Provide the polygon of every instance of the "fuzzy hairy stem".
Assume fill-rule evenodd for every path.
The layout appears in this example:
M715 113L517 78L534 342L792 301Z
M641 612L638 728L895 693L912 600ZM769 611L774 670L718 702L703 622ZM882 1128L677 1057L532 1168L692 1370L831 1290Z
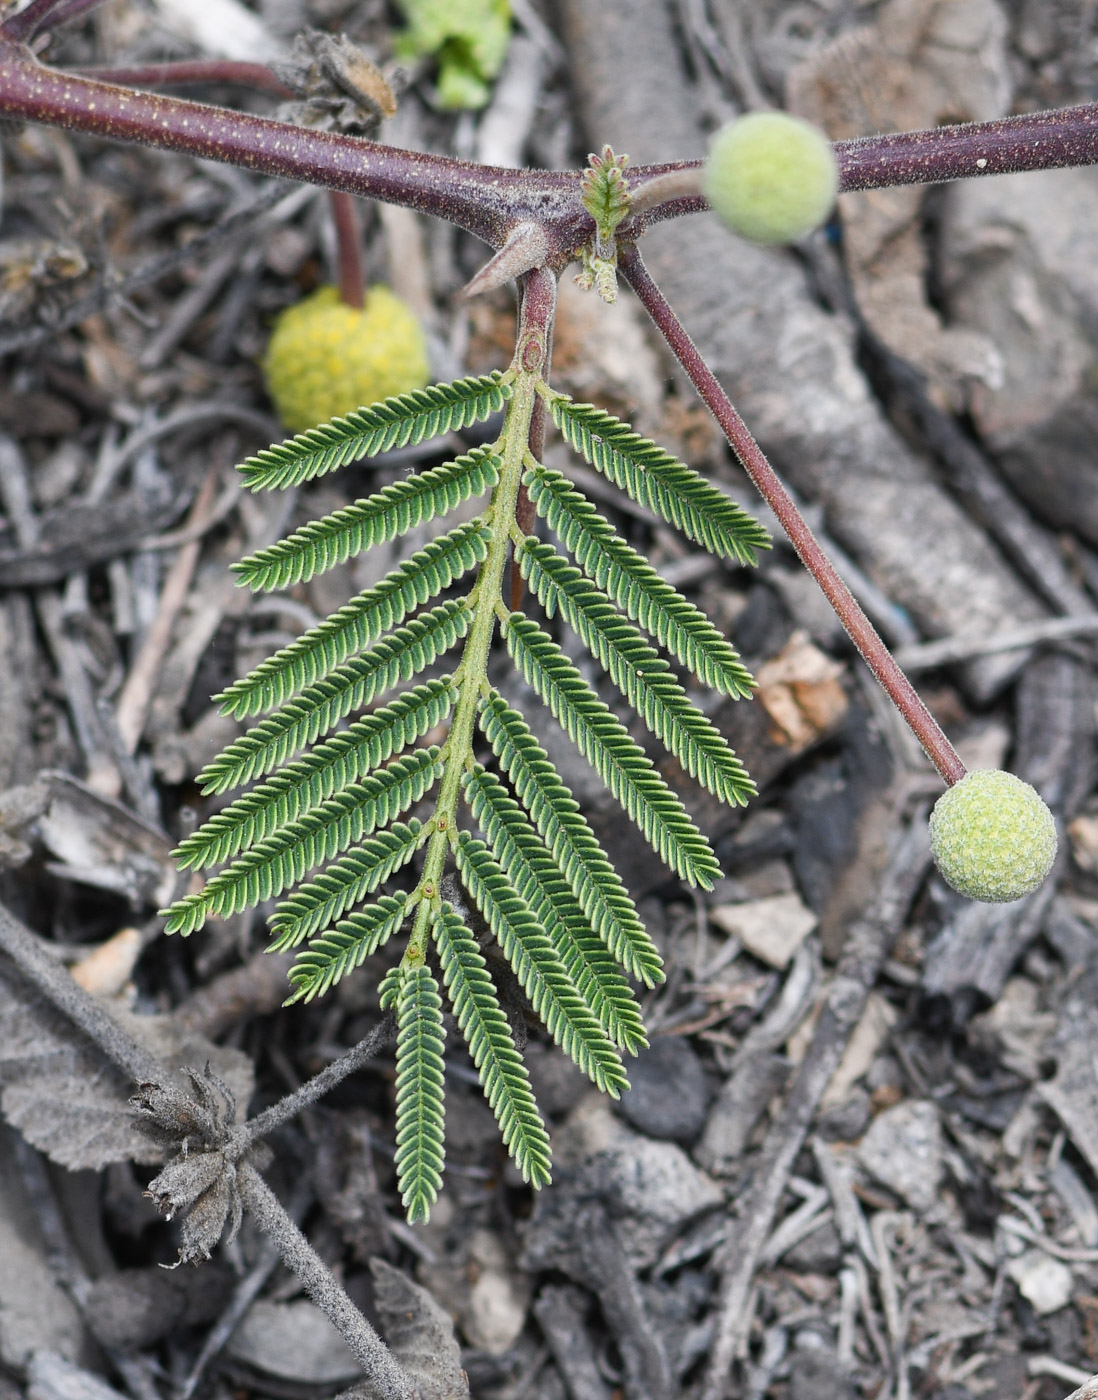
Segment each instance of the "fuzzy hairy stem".
M249 1163L241 1162L236 1171L242 1202L258 1225L277 1247L285 1264L294 1272L309 1295L335 1326L362 1367L375 1395L384 1400L416 1400L417 1388L314 1250L258 1172Z
M218 59L194 59L128 66L98 65L72 70L76 75L118 85L148 87L230 84L246 86L289 101L296 96L266 64L238 60Z
M410 207L461 226L498 249L517 225L528 221L547 230L547 263L559 270L593 234L595 224L579 202L580 172L514 171L384 146L359 138L307 129L221 108L115 86L77 73L64 73L44 67L19 43L42 26L90 9L94 0L38 0L0 26L0 115L188 153L279 177L309 182ZM1095 163L1098 159L1098 103L925 131L871 136L835 143L842 191ZM704 198L677 193L703 162L684 161L633 167L629 181L635 187L678 172L667 188L676 195L643 210L622 228L622 236L637 236L650 224L707 208Z
M244 1144L250 1145L291 1120L305 1108L321 1099L343 1080L357 1071L395 1038L396 1027L395 1018L387 1013L372 1031L348 1051L315 1075L304 1084L247 1122L241 1130Z
M923 746L946 783L952 785L965 776L965 769L952 745L818 543L811 530L725 392L649 274L633 245L620 253L621 270L721 428L751 480L777 516L800 559L818 583L862 657Z
M164 1082L166 1072L155 1056L140 1045L116 1022L103 1005L76 982L62 963L53 957L32 933L0 905L0 949L10 957L24 977L95 1044L109 1061L136 1082Z
M833 143L839 170L839 193L912 184L940 183L958 179L1098 163L1098 102L1060 109L911 132L877 134ZM651 224L709 208L700 191L699 175L705 162L695 159L658 167L636 167L630 174L634 214L627 231L636 236Z

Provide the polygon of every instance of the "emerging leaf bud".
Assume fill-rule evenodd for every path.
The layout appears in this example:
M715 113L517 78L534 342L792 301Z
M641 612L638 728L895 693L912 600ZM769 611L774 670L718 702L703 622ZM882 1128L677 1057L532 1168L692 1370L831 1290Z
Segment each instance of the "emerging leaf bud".
M1034 788L1014 775L1001 770L977 770L969 773L939 798L929 818L933 858L944 879L962 895L988 902L1010 902L1035 891L1049 875L1057 850L1057 834L1052 812Z
M704 194L725 224L743 237L762 244L791 243L803 237L824 222L832 209L838 189L838 166L831 146L823 132L807 121L777 110L747 114L722 128L712 139L703 179Z

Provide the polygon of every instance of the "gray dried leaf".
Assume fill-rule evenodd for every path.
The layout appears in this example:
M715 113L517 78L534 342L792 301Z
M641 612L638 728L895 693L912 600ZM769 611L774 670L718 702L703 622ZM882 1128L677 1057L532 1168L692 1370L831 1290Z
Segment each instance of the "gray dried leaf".
M128 1101L134 1085L10 966L0 966L0 1112L30 1142L56 1162L71 1169L98 1168L122 1159L155 1164L164 1160L163 1149L143 1131ZM183 1066L210 1064L231 1088L238 1105L245 1109L254 1085L251 1061L238 1050L216 1046L202 1036L179 1028L170 1016L137 1016L121 1010L111 1012L125 1032L154 1055L184 1091L191 1083L179 1077Z
M82 1302L88 1324L101 1344L114 1349L137 1350L151 1345L183 1328L212 1321L219 1316L231 1297L235 1279L231 1271L212 1262L200 1271L168 1270L158 1266L127 1269L96 1279Z
M387 1340L397 1359L416 1383L421 1400L466 1400L470 1393L467 1378L461 1366L460 1349L454 1334L452 1320L426 1289L383 1260L376 1258L371 1261L377 1307Z

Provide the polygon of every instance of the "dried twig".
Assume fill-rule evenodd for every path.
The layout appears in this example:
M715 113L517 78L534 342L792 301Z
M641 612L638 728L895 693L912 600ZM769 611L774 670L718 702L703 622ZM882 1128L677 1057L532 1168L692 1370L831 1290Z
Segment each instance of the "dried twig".
M722 1400L728 1392L728 1375L738 1345L752 1279L789 1178L793 1162L800 1151L823 1094L835 1070L904 917L925 868L925 833L921 821L907 826L881 876L880 891L871 909L851 926L846 946L827 996L814 1036L784 1105L765 1140L750 1190L739 1201L739 1223L722 1252L721 1282L713 1345L702 1391L703 1400Z

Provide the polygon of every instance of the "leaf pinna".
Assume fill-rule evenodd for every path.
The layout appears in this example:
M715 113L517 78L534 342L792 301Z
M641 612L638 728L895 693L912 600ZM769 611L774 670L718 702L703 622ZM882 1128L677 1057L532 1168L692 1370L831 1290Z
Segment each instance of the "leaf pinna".
M691 702L671 663L729 697L748 696L754 683L736 653L700 609L670 585L561 472L546 468L530 452L532 426L540 400L569 443L629 494L705 547L738 564L753 562L766 533L713 484L617 419L552 391L542 379L552 298L548 273L529 277L515 362L508 373L440 385L347 415L250 459L241 470L252 488L297 485L354 459L462 426L504 408L498 440L393 483L261 550L236 568L240 582L252 588L283 589L462 506L462 515L364 591L221 693L222 713L252 724L198 775L208 795L259 780L182 842L176 854L183 868L223 867L166 911L169 930L189 934L206 920L270 901L271 950L296 950L289 1001L312 1001L375 955L407 924L407 946L380 989L397 1022L397 1173L409 1220L426 1219L442 1182L444 998L465 1042L507 1147L527 1182L549 1181L550 1145L482 943L493 939L545 1029L597 1086L615 1097L628 1087L622 1057L648 1044L633 982L651 988L663 980L662 962L619 875L525 717L487 679L498 638L538 702L550 711L670 870L689 884L708 889L721 872L709 842L626 727L545 628L570 627L630 708L691 774L728 804L743 804L755 792L750 778L713 723ZM512 558L544 620L506 606L504 590ZM523 495L575 561L518 527ZM443 880L456 878L481 922L475 926L460 897L442 898ZM465 504L490 491L482 508Z

